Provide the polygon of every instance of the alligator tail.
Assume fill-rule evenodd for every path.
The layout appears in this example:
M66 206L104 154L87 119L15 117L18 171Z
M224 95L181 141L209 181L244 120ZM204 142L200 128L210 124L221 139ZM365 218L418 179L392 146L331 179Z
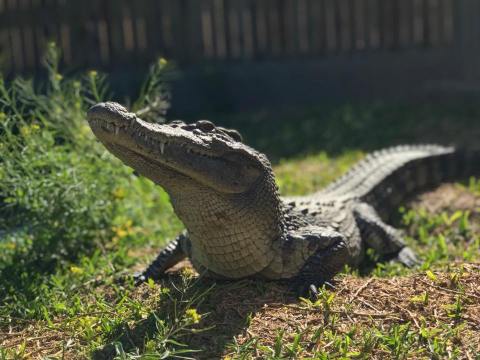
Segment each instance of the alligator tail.
M434 145L416 145L411 146L399 146L375 152L370 155L351 169L348 173L321 192L324 195L328 194L336 197L352 195L374 206L382 217L387 218L408 198L422 191L433 188L442 183L465 179L471 176L480 176L480 151L457 150L452 147L446 147Z

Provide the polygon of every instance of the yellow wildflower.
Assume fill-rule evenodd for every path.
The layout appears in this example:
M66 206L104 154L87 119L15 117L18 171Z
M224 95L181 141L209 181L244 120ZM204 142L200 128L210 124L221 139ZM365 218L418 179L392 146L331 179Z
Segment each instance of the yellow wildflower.
M73 274L83 274L84 270L81 268L76 266L72 266L71 265L70 270Z
M168 64L168 61L164 58L163 57L159 59L159 64L160 66L164 66Z
M12 242L8 243L4 246L8 249L12 250L16 249L17 244L15 242Z
M63 76L61 74L57 73L55 75L55 80L58 82L62 80L63 78Z
M88 74L90 78L96 78L98 74L98 72L94 70L91 70Z
M121 187L117 187L113 192L113 196L118 199L123 199L125 196L125 190Z
M199 314L198 313L196 309L187 309L186 312L186 317L191 321L196 324L197 322L198 324L201 319L201 315Z
M116 233L119 238L122 238L128 235L128 232L125 230L121 228L120 228L116 230Z
M30 135L31 131L30 127L26 126L22 126L20 129L20 132L22 136L27 137Z
M185 267L181 270L181 274L185 277L190 279L191 278L195 276L195 271L190 267Z

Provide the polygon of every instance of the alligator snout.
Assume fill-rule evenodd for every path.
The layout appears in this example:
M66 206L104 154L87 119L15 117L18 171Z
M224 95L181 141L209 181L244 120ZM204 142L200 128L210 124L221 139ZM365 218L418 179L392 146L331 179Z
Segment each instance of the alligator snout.
M119 104L114 102L103 102L95 105L90 108L87 113L87 118L89 122L96 121L101 121L121 127L128 124L131 120L132 113L131 115L126 108Z

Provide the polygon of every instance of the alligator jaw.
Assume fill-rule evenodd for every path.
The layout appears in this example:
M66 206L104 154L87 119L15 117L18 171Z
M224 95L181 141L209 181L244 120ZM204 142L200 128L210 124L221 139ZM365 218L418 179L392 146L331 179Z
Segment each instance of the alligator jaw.
M198 137L193 136L188 132L167 125L163 125L147 122L140 119L134 114L129 112L122 106L118 104L109 102L95 105L87 112L87 118L92 129L96 136L103 142L108 142L120 146L127 147L130 151L139 152L143 155L148 155L153 153L159 158L155 159L161 161L162 155L167 158L166 149L172 147L183 148L182 152L186 152L190 154L207 157L216 157L214 153L207 149L208 144L203 143Z
M220 146L221 142L212 134L196 133L174 125L163 125L151 123L141 120L134 114L129 112L121 105L114 103L101 103L92 107L87 114L87 118L92 130L100 141L118 157L130 166L136 169L135 162L130 163L130 157L139 156L145 161L152 163L152 170L148 173L143 175L157 182L159 175L155 174L154 166L160 166L159 172L163 172L166 168L179 174L190 178L221 192L236 193L245 191L259 175L258 171L245 166L245 161L225 152L229 148Z

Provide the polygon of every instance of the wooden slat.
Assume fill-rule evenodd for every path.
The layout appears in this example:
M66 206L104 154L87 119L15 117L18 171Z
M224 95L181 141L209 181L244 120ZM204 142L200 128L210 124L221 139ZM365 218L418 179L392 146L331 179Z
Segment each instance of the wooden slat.
M225 59L227 56L227 45L225 21L224 4L224 0L213 0L214 28L214 33L216 49L216 57L219 59Z
M267 0L267 14L266 18L268 31L269 47L272 57L278 57L282 52L283 32L281 26L281 15L282 13L281 8L282 2L277 0Z
M411 44L412 40L412 19L411 14L412 4L412 0L402 0L397 1L398 15L398 46L401 48L406 48Z
M325 0L310 0L310 27L311 35L310 34L311 41L311 51L313 55L317 55L325 53L326 43L326 35L325 12Z
M428 41L428 46L436 46L440 43L441 39L440 18L440 0L427 0L426 11L426 15L428 18L428 32L429 36Z
M174 54L174 28L172 16L173 16L173 6L171 0L161 0L160 4L161 30L162 35L164 52L166 57L173 58Z
M201 61L202 43L202 29L201 16L202 6L201 1L197 0L189 0L184 3L185 18L187 25L184 31L184 43L186 48L188 48L188 53L185 53L186 56L184 57L183 61L188 62L194 62Z
M444 14L442 23L444 31L444 45L451 45L454 40L454 0L443 0L443 6Z
M215 54L215 43L213 31L214 28L213 23L213 5L212 0L203 0L201 10L201 28L202 40L203 56L208 59L214 58Z
M125 5L126 0L108 0L108 21L109 25L108 32L110 35L110 51L112 62L115 67L130 63L131 59L131 53L127 47L126 49L126 44L129 45L131 41L131 36L124 33L129 30L128 20L124 20L124 15L126 4Z
M357 50L365 50L367 41L366 30L366 21L367 23L366 14L366 0L357 0L352 3L353 9L352 15L353 19L352 20L354 25L352 29L352 33L354 34L354 43L353 48Z
M8 48L11 54L12 62L11 61L12 66L11 67L13 71L21 71L24 66L24 61L21 40L21 34L17 24L12 17L10 20L7 16L7 23L6 21L7 28L9 45ZM11 0L6 3L6 8L10 11L17 11L17 0Z
M395 35L397 23L396 19L396 15L394 11L394 0L382 0L381 5L382 3L382 23L381 38L382 48L386 50L394 49L395 45Z
M380 10L379 5L381 0L368 0L368 22L367 20L368 27L368 47L371 49L378 49L380 46Z
M241 26L242 30L243 52L243 59L249 59L253 58L254 54L253 25L253 18L252 9L248 0L240 0L241 6Z
M261 58L266 56L267 51L268 47L268 41L267 16L268 8L265 0L252 0L252 4L254 4L254 17L255 39L255 53L257 58Z
M284 9L283 13L284 29L285 54L289 56L294 56L297 52L298 46L298 42L297 35L298 37L297 19L298 21L297 12L297 0L284 0Z
M172 32L172 41L170 45L170 51L172 58L181 63L186 63L191 52L191 50L188 46L189 41L188 38L188 28L189 24L188 21L187 0L169 1Z
M350 0L337 0L337 4L338 18L337 27L338 37L340 41L339 46L339 50L342 52L349 52L352 48L352 30L353 26L352 17L352 10Z
M310 51L309 27L308 18L309 20L308 13L308 5L307 0L298 0L297 7L297 21L298 43L298 47L300 54L308 54Z
M413 41L414 45L423 45L425 40L425 20L423 10L424 12L424 0L413 0L413 9L412 13L413 23Z
M326 30L325 28L326 36L326 53L331 53L335 51L337 47L337 29L335 13L335 4L336 0L325 0L325 8Z

